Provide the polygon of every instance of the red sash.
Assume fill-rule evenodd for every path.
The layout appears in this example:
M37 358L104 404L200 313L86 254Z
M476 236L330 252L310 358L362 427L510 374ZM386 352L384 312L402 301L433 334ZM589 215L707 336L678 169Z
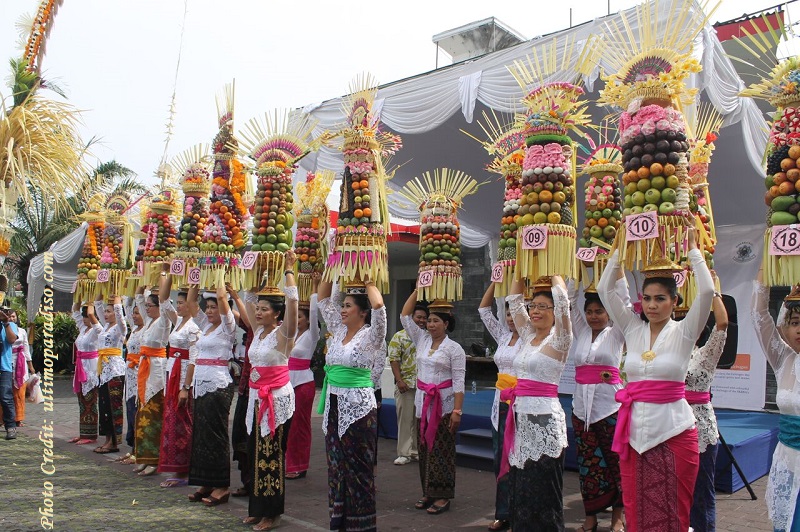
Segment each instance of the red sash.
M577 384L621 384L622 382L619 373L619 368L613 366L601 365L582 365L576 367L575 380Z
M690 405L703 404L707 404L711 402L711 392L701 392L686 390L685 393L685 397L687 401Z
M257 390L259 402L259 410L257 418L257 422L260 424L266 411L268 417L268 425L270 430L270 434L274 434L275 428L274 402L273 401L272 391L284 386L290 382L288 366L253 366L250 375L249 386L251 390Z
M177 396L181 387L180 380L182 369L183 360L189 360L189 350L185 349L170 347L169 350L169 358L175 359L167 384L167 396Z
M288 369L291 371L297 371L306 370L310 369L311 365L311 359L303 359L295 357L290 357L288 360Z

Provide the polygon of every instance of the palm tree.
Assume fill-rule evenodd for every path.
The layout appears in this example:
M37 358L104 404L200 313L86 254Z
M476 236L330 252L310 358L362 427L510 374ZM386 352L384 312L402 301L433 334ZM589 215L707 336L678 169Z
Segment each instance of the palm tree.
M75 194L66 198L67 208L57 207L35 187L29 185L29 199L19 201L17 216L10 224L12 232L10 253L5 263L11 278L17 279L22 286L22 292L27 293L27 273L31 260L37 255L47 250L50 246L70 233L80 224L76 216L85 212L89 199L96 194L100 193L109 197L116 194L136 195L145 193L147 188L136 180L136 172L113 160L98 165L91 174L86 176Z

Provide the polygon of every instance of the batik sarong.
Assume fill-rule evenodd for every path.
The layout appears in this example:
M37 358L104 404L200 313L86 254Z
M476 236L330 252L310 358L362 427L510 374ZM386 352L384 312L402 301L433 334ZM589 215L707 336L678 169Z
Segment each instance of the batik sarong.
M580 488L586 516L596 515L609 507L623 507L618 454L611 450L617 419L616 413L588 426L576 416L572 415L572 422L576 441Z
M284 513L285 493L286 449L291 419L276 427L274 432L265 437L261 436L257 413L254 417L253 428L248 440L248 452L253 481L252 491L249 498L249 507L248 516L261 519L265 518L272 519Z
M311 381L294 387L295 399L295 407L289 432L288 446L286 454L286 469L288 473L298 473L308 471L309 465L312 438L311 425L311 417L315 392L315 383Z
M373 409L365 416L351 424L340 439L338 432L338 397L330 393L329 398L330 403L327 427L327 433L325 438L328 467L330 530L365 531L376 531L376 497L374 479L374 465L375 445L377 437L377 410Z
M94 388L84 395L81 390L77 392L79 407L79 431L81 439L96 439L98 435L98 415L97 388Z
M230 458L229 417L234 388L233 383L224 388L220 388L194 399L191 457L189 472L189 484L195 486L222 488L230 486Z
M511 526L514 532L564 532L563 501L563 476L564 452L557 459L543 454L537 461L528 460L523 468L511 467L509 477L511 516Z
M107 382L99 386L98 391L99 415L99 435L111 437L115 446L118 445L122 435L123 415L124 377L118 376L112 378Z
M161 436L158 473L188 473L191 455L192 437L192 413L193 399L190 393L187 401L183 406L179 406L179 398L177 394L165 396L164 403L163 426ZM180 366L176 363L173 371Z
M135 438L136 464L153 465L157 465L159 461L159 453L162 427L163 405L164 398L163 391L160 391L144 404L140 404L137 413L135 427Z
M423 433L418 432L419 451L418 451L420 474L423 496L433 499L452 499L455 495L455 482L456 478L455 461L455 439L449 428L451 414L447 413L442 417L436 432L432 447L428 450Z

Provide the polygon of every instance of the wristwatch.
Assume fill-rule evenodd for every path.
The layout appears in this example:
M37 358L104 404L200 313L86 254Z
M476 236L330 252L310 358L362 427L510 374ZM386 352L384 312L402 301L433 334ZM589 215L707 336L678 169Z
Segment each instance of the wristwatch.
M183 390L190 390L191 386L184 383L181 388Z
M713 297L717 297L722 298L722 294L719 292L715 291L713 295Z
M284 273L285 276L289 274L294 274L294 271L292 270L285 270Z

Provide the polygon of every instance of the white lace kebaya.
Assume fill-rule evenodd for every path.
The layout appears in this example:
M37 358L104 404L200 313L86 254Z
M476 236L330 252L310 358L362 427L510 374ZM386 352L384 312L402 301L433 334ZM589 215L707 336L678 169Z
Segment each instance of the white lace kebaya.
M74 311L72 317L78 327L79 333L75 341L75 345L77 350L85 352L92 352L98 350L99 335L103 329L99 322L90 326L85 325L80 311ZM81 384L81 392L85 395L98 386L99 378L97 371L97 358L93 359L82 359L80 362L88 379Z
M127 332L126 320L124 316L122 304L114 304L113 309L116 320L116 324L112 325L105 322L104 315L105 304L101 301L94 301L95 313L103 329L98 338L98 349L109 348L116 348L122 350ZM99 377L99 385L103 385L113 378L120 376L124 376L126 372L126 365L121 355L109 357L102 362L102 368Z
M511 331L506 325L505 320L501 320L493 314L491 306L477 309L485 327L497 344L497 349L494 355L493 360L497 367L499 373L514 375L513 361L520 350L522 343L519 338L513 346L509 345L513 335ZM498 430L499 418L500 390L496 388L491 411L491 423L495 430Z
M262 339L264 327L260 326L255 330L253 339L248 351L248 356L253 372L257 372L257 367L287 366L288 362L288 354L277 349L279 335L283 336L286 342L283 326L277 326ZM291 381L281 387L272 389L275 428L279 426L292 417L295 409L295 399L294 388ZM248 434L252 433L253 420L259 408L258 390L251 389L248 398L246 425ZM270 433L268 413L266 410L259 425L259 432L261 437L267 437ZM293 286L284 289L287 300L298 300L297 288ZM259 380L257 374L255 380Z
M189 351L189 357L187 363L181 363L181 373L179 383L184 384L189 364L195 364L197 357L197 350L196 343L199 339L202 333L193 319L189 316L182 317L178 316L175 307L169 299L161 304L167 317L175 327L170 334L169 339L169 344L171 348L185 349ZM168 374L172 372L176 359L168 356L166 370ZM177 318L175 322L172 322L173 317Z
M298 335L295 341L290 357L305 360L311 360L320 337L319 318L317 299L317 294L312 294L309 305L308 316L309 325L307 330ZM314 380L313 372L309 369L303 370L290 370L290 378L292 386L296 387Z
M554 286L552 290L555 322L548 336L537 346L531 345L537 331L529 325L530 319L521 294L508 297L510 311L518 330L526 331L520 338L521 348L514 361L514 375L518 378L558 385L572 341L568 295L562 286ZM528 460L537 461L543 456L559 458L568 444L565 414L558 398L518 396L513 406L516 426L514 444L509 456L509 464L522 470Z
M727 337L727 330L720 330L715 326L705 345L701 348L694 348L689 365L686 380L686 390L697 392L710 392L717 364L722 355ZM698 432L699 453L703 453L710 446L717 445L719 436L717 422L712 404L708 403L690 405L694 413Z
M196 398L230 385L233 381L229 371L227 362L233 355L232 349L235 340L236 324L233 311L229 310L227 314L220 315L221 320L219 325L212 331L212 325L204 312L200 311L192 319L204 334L196 341L197 354L195 365L193 383L193 397ZM211 361L211 365L203 364L204 360Z
M755 281L752 319L756 325L758 339L775 374L778 388L776 402L782 415L800 416L800 358L781 336L768 311L769 297L769 288ZM793 526L793 516L800 492L800 452L779 442L774 453L766 493L766 501L769 516L776 530L791 530ZM785 306L782 306L778 319L778 324L785 324Z
M129 358L126 363L125 384L125 400L136 397L138 392L138 363L130 368L130 355L139 355L141 346L141 340L142 328L137 329L133 321L134 298L126 298L125 309L128 326L132 331L129 336L126 343L126 348Z
M144 328L141 335L141 345L157 349L166 348L169 338L171 324L164 310L159 306L160 317L154 319L148 318L144 295L136 295L136 302L138 309L144 320ZM164 390L166 381L166 358L150 357L150 372L146 384L144 399L145 403L149 402L152 397Z
M342 344L348 329L341 321L339 295L323 299L318 302L319 308L328 330L332 335L326 357L326 364L370 369L373 383L376 379L377 357L385 356L386 316L386 306L371 310L371 324L361 328L347 344ZM349 426L365 416L377 406L373 388L344 388L328 385L328 394L337 395L338 411L338 436L343 436ZM330 404L329 398L325 396L325 408L322 425L323 433L327 434L327 427Z

